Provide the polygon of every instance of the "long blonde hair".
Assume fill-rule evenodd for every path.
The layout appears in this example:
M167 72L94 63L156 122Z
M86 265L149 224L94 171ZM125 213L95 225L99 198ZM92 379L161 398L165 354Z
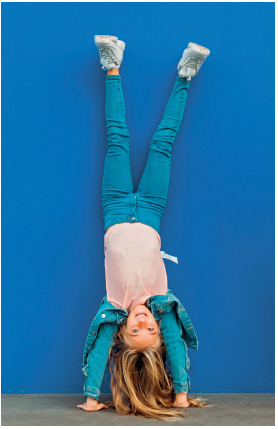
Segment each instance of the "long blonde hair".
M113 401L105 403L108 405L114 407L119 414L124 415L135 414L133 415L153 419L162 420L166 420L170 418L185 417L181 411L170 409L173 406L175 397L170 371L166 368L166 349L163 343L163 336L157 348L150 348L140 351L131 349L125 337L126 324L125 323L120 326L114 342L114 347L111 348L109 358L109 365L111 377L111 385L113 397ZM201 398L187 398L190 406L197 407L205 407L205 401Z

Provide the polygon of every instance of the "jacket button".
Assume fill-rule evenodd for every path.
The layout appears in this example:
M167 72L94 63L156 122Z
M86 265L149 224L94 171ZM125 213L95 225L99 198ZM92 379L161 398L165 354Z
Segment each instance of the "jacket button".
M165 312L161 309L158 311L161 313Z
M102 314L101 317L104 318L107 316L104 314Z
M94 331L92 331L92 335L95 335L97 333Z

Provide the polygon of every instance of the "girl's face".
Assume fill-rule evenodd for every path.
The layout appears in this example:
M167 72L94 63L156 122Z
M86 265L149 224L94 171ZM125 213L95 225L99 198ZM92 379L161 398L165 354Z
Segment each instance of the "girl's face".
M146 306L142 305L138 305L133 308L128 317L127 320L125 335L131 347L137 350L142 350L146 348L153 347L157 347L160 343L160 331L157 323L152 314Z

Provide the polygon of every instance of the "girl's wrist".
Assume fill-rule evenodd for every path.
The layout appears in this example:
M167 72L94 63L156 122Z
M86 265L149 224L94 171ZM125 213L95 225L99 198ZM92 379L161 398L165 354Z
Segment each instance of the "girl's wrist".
M87 403L91 405L93 405L97 404L98 400L94 398L90 397L87 397Z

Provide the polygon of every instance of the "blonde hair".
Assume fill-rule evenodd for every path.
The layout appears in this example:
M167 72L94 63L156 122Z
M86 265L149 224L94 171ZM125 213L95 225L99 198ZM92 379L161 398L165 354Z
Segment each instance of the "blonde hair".
M170 418L185 417L181 411L169 409L174 405L175 396L170 372L166 366L166 349L163 343L163 337L161 336L159 345L155 348L150 348L140 351L131 349L126 339L125 334L126 324L123 323L117 333L114 344L110 351L109 360L109 365L111 376L111 384L113 401L105 403L108 405L114 407L119 414L124 415L134 414L136 416L165 421ZM190 406L197 407L205 407L205 401L201 398L187 398Z

